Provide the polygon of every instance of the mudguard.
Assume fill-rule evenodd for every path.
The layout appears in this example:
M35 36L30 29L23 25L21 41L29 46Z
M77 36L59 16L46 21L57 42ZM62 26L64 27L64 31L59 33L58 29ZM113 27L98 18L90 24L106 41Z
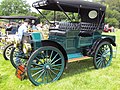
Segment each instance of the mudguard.
M87 55L91 57L92 56L94 55L95 51L100 43L106 41L107 41L113 45L113 46L117 46L116 45L115 41L111 38L110 37L106 37L104 38L100 38L96 40L93 44L91 48L88 52Z
M64 56L66 62L68 62L68 59L67 54L65 50L59 43L49 40L42 40L41 43L42 46L53 46L57 48L61 51Z

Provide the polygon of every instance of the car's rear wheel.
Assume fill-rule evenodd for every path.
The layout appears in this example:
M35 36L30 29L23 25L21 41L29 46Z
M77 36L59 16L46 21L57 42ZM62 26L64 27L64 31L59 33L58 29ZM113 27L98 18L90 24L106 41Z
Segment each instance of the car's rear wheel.
M96 69L103 68L104 68L110 65L110 64L112 60L113 54L112 47L110 43L106 41L102 42L98 45L98 46L95 52L95 54L93 58L93 62Z

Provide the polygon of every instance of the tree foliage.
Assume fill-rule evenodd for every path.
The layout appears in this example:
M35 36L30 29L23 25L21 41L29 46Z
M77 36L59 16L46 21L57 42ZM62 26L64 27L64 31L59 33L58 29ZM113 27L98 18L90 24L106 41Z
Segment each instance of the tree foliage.
M120 0L105 0L105 3L109 5L109 7L111 10L115 10L119 12L120 14Z
M116 27L119 27L120 29L120 0L94 0L94 2L98 2L105 5L106 7L107 5L106 14L106 23L110 23L108 24L112 25Z
M53 20L60 21L70 21L66 15L62 12L58 11L55 12L55 18L54 15L54 11L44 10L42 12L45 17L50 21L55 21ZM78 14L76 13L72 14L74 13L68 13L67 11L67 15L68 15L71 20L72 18L72 21L79 21L78 16ZM47 21L41 16L40 16L41 18L41 19L42 22Z
M30 6L31 5L27 4L26 0L3 0L0 5L0 11L1 9L0 13L1 15L5 15L9 16L10 15L17 15L20 14L18 15L23 14L27 15L31 10L30 11Z
M54 21L54 18L57 22L58 21L66 20L67 19L65 15L64 16L63 12L55 12L55 18L54 15L54 11L44 10L42 11L43 15L45 15L48 20L50 21ZM41 20L44 21L46 19ZM41 18L42 18L42 17L41 16Z
M108 23L113 26L118 27L120 23L119 24L120 18L120 13L119 12L115 10L107 9L106 14L106 23Z
M120 28L120 0L105 0L105 3L108 5L107 10L106 17L109 19L107 21L111 24L115 26Z

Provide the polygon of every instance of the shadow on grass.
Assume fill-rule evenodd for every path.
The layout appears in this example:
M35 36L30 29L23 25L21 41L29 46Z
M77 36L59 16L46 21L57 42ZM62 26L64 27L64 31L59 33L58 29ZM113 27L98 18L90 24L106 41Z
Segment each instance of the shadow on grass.
M78 74L87 73L85 72L90 72L91 70L95 70L93 63L93 60L91 59L86 59L88 60L84 60L70 63L67 64L67 69L65 69L63 73L62 78L64 78Z

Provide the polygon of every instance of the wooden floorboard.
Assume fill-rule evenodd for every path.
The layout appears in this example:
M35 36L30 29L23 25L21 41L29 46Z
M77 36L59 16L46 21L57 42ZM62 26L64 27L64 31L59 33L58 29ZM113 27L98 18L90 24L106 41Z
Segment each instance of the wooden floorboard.
M81 58L76 58L70 59L68 60L69 64L71 62L79 61L87 59L91 59L91 57L86 56Z

